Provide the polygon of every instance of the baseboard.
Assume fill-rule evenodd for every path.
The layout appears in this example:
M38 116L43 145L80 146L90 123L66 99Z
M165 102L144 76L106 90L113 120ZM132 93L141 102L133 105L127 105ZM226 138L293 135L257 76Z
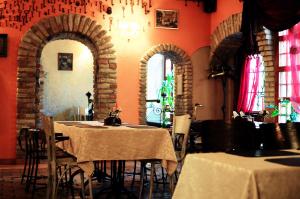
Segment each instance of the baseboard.
M0 165L5 165L16 164L16 159L0 159Z

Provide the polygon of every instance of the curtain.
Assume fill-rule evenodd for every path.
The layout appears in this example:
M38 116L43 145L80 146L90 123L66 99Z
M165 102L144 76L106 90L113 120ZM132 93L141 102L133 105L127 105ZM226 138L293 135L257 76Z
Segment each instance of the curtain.
M238 103L238 111L248 112L252 112L254 105L255 99L258 91L259 83L259 71L261 63L261 56L257 55L252 55L246 57L242 73Z
M286 50L287 53L284 55L286 56L285 61L286 61L285 66L290 66L291 76L291 96L290 100L293 107L297 113L300 113L300 84L299 69L298 69L300 62L300 22L296 25L287 31L288 32L284 39L285 40L287 41Z

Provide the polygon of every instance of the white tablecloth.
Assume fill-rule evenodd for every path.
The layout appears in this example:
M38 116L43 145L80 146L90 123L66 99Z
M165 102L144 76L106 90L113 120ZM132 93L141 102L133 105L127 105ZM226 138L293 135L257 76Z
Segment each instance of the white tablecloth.
M203 153L187 155L184 165L173 195L173 199L300 199L300 152L295 150L293 152L299 153L299 155L293 156L251 157L245 157L227 154L225 153ZM293 166L281 163L286 161L291 162L299 166ZM272 162L271 161L281 162L280 164Z

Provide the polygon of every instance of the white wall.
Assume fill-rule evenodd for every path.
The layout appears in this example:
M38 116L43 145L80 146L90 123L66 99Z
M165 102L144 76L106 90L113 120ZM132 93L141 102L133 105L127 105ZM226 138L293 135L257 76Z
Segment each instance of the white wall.
M91 52L86 46L79 42L72 40L57 40L48 43L43 49L41 57L41 64L45 74L44 86L43 107L44 108L43 112L53 115L62 115L61 113L73 107L87 107L87 98L85 94L89 91L93 95L93 57ZM73 71L66 71L58 70L58 52L65 53L73 53ZM68 118L58 118L61 119L70 119Z

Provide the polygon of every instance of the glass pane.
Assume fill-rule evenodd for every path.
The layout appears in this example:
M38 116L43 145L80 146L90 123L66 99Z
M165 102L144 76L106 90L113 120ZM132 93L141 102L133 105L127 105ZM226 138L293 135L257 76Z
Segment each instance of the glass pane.
M290 84L288 85L287 86L287 90L286 97L291 97L291 95L292 89L291 91L292 86Z
M280 36L283 36L288 34L288 30L283 30L285 31L281 31L277 34Z
M253 96L255 97L254 102L253 110L251 111L259 111L263 109L264 88L264 81L265 75L264 70L264 66L261 55L255 55L260 57L261 63L259 67L259 71L258 78L259 82L258 83L258 90L255 94L253 91L253 84L255 79L253 78L257 75L256 72L256 67L257 60L255 59L251 59L250 62L249 84L248 91L248 95L249 95L247 104L250 104L250 100L252 97Z
M258 94L255 99L254 104L253 111L258 111L263 110L263 99L264 99L262 95L260 94Z
M160 54L156 54L150 58L147 64L147 91L146 100L148 100L146 103L146 121L149 122L160 123L160 124L164 121L170 121L170 113L162 114L163 106L170 105L173 111L173 106L174 102L173 97L173 86L174 82L173 71L173 64L171 59L165 59L165 56ZM166 93L166 97L162 98L161 93L162 92ZM165 73L168 78L163 77ZM160 103L155 102L159 99ZM165 115L164 120L161 116Z
M167 61L165 62L166 66L166 77L168 75L172 75L172 63L170 59L169 58L165 60Z
M279 97L286 97L286 85L280 85L279 88Z
M290 101L287 105L286 103L287 113L286 111L287 115L290 115L292 111L291 110L291 104Z
M278 116L278 122L281 123L286 123L286 116Z
M280 104L279 107L279 114L283 115L287 115L287 110L286 106L282 106L282 104Z
M296 118L296 122L299 122L300 120L300 114L297 114Z
M146 119L148 122L161 123L161 112L162 110L161 105L160 103L152 102L147 102L146 105L147 110L146 113Z
M163 77L163 65L164 59L163 55L159 54L156 54L150 58L147 64L147 94L146 98L147 100L151 100L158 99L158 94L160 89L162 85Z
M286 72L279 72L279 84L285 84L286 82Z
M285 41L280 41L279 44L279 54L286 53L288 52L287 46L287 42Z
M286 66L290 66L291 65L290 56L287 56L287 54L280 54L279 57L279 67Z
M286 81L281 83L286 84L291 84L291 72L285 72L285 76L286 80L285 78Z

